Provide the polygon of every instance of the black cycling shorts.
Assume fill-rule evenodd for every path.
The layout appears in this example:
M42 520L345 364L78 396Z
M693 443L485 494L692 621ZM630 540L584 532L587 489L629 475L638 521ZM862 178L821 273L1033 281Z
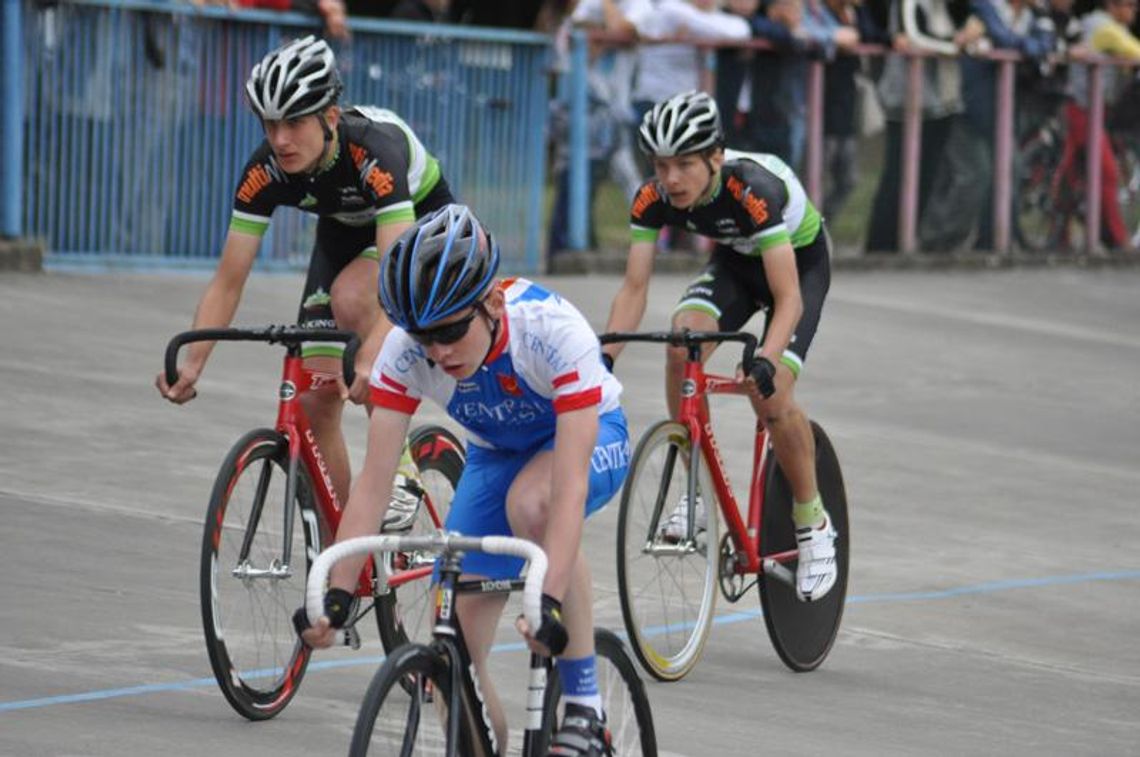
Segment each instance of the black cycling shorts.
M711 254L708 263L686 289L675 311L692 310L708 313L716 318L720 331L737 331L758 311L767 311L774 302L760 258L743 255L719 243ZM803 313L781 360L798 377L817 328L825 298L830 286L830 238L825 226L821 227L813 243L795 250L795 254L803 305ZM766 318L763 340L769 323Z
M336 278L349 263L361 256L379 259L376 247L376 227L374 223L358 227L344 224L331 218L323 217L318 220L314 246L302 295L297 322L299 326L307 328L337 328L331 305L331 288ZM435 186L414 208L415 217L419 218L455 201L445 180L441 177ZM305 357L324 355L338 357L342 352L340 344L314 344L305 344L303 351Z

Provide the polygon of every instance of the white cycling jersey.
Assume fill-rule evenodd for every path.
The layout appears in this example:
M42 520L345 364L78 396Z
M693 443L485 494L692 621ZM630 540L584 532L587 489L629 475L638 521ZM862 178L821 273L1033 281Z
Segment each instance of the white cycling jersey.
M425 348L417 343L402 329L395 326L386 338L370 377L373 404L412 415L424 396L433 400L469 432L470 442L483 447L520 451L538 447L554 436L557 414L595 405L599 415L617 409L622 385L603 366L598 338L582 314L563 297L523 278L501 282L507 304L495 343L481 368L470 378L457 381L428 359Z

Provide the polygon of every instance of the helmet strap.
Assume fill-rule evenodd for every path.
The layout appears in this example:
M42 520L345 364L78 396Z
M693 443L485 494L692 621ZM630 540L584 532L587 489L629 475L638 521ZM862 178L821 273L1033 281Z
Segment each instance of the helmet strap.
M492 319L489 313L483 303L483 299L476 302L474 307L483 315L485 322L487 322L490 328L490 343L480 365L485 365L487 360L494 348L498 338L500 323L499 319Z

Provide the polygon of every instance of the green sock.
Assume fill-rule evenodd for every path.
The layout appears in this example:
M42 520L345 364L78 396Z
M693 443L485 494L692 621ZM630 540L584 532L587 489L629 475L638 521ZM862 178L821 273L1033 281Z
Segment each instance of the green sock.
M794 504L792 513L794 523L797 528L801 528L813 526L817 526L823 523L825 513L820 495L818 491L814 498L807 502Z
M411 452L409 445L405 442L400 460L398 464L397 474L402 475L408 479L414 480L418 478L418 470Z

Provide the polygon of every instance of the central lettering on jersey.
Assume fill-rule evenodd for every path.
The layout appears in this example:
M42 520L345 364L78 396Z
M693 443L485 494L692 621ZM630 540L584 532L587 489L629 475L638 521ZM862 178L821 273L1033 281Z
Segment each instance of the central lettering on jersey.
M754 222L759 225L767 221L769 217L766 199L756 197L752 192L751 188L745 187L744 183L736 176L730 176L726 183L731 194L745 209Z
M631 212L634 218L640 219L647 208L660 199L655 182L642 187L634 201Z
M250 169L239 188L237 194L237 198L245 203L251 203L258 193L272 182L272 177L268 168L266 165L257 165Z
M545 342L535 334L529 332L522 334L521 339L523 346L532 352L541 355L545 360L554 370L556 375L562 373L569 365L557 348Z
M527 399L506 399L494 404L478 401L453 402L449 408L457 422L466 426L477 427L488 422L508 427L528 424L541 417L552 414L549 407Z

